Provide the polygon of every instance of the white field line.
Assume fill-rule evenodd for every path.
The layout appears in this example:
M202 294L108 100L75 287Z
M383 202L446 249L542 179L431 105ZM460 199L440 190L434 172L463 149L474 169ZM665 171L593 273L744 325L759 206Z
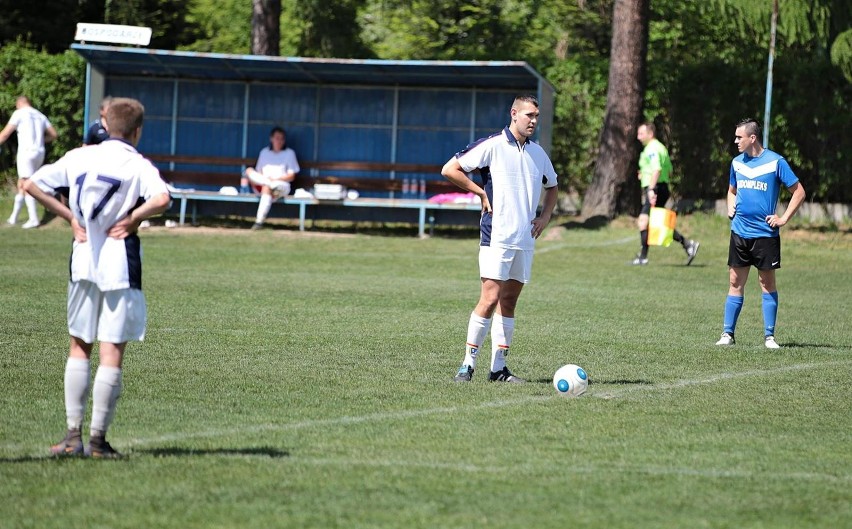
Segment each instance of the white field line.
M296 430L319 427L339 426L393 420L403 420L425 416L438 415L454 415L462 411L470 412L474 410L521 405L530 403L563 398L553 393L547 395L527 396L521 398L496 400L473 405L442 407L377 413L364 415L309 420L286 423L273 423L249 425L226 429L220 429L198 432L179 432L148 438L138 438L127 440L128 445L136 446L155 445L165 442L196 438L206 438L259 432ZM586 396L609 400L630 394L679 389L692 386L711 384L726 380L773 375L779 373L839 365L850 365L852 361L831 361L833 362L797 364L769 369L722 373L701 378L681 380L666 384L645 384L608 391L597 392L592 389Z
M194 432L175 432L147 438L118 438L116 445L140 447L190 439L210 438L243 434L295 430L323 427L329 427L394 420L403 420L432 415L454 415L460 412L514 406L563 398L553 393L547 395L529 396L512 399L504 399L486 402L474 405L454 406L376 413L357 416L346 416L324 419L315 419L286 423L270 423ZM852 361L838 361L798 364L768 369L743 371L731 373L722 373L701 378L681 380L666 384L645 384L608 391L596 392L593 387L583 398L600 398L608 400L634 394L639 395L656 391L674 390L699 385L712 384L731 379L767 376L779 373L832 366L851 365ZM32 445L10 444L0 445L1 450L17 453L31 451ZM660 468L660 472L677 472L685 474L692 471L688 469L674 469ZM725 477L725 471L712 471L720 477ZM446 465L450 468L458 468L458 465ZM349 461L351 465L359 461Z

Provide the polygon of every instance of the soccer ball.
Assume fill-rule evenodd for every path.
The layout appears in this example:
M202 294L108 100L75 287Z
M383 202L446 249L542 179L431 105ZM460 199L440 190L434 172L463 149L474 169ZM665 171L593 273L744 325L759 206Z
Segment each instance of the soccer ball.
M578 397L587 391L589 381L587 373L584 369L574 364L568 364L559 368L555 373L553 379L553 385L559 394L568 397Z

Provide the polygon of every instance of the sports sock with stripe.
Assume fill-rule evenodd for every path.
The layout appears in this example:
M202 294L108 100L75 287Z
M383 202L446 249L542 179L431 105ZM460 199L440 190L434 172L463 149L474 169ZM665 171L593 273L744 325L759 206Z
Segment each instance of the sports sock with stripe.
M475 368L479 350L488 332L491 322L491 318L482 318L472 311L469 321L463 364Z
M501 371L506 365L506 356L508 355L512 340L514 329L514 318L503 317L499 314L495 314L493 318L493 322L491 331L492 347L491 372Z

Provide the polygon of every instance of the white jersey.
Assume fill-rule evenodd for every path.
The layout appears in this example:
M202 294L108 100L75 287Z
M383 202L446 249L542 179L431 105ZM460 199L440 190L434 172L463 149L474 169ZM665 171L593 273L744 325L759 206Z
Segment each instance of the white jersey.
M286 148L281 151L276 152L267 146L260 151L255 169L262 174L268 179L274 179L285 175L289 172L298 173L300 169L295 153L292 149Z
M34 108L28 106L14 110L9 122L16 127L18 146L18 152L27 156L32 156L35 154L44 153L44 134L46 129L52 126L46 116Z
M479 168L483 181L483 185L492 208L492 214L484 213L480 224L481 236L480 245L511 249L534 250L535 239L532 235L532 222L536 215L543 188L550 188L557 185L557 176L550 160L541 146L528 140L521 146L507 126L503 131L473 143L456 155L463 171L469 172Z
M88 240L84 243L74 242L71 261L71 281L85 280L95 283L103 291L131 288L141 289L141 245L137 235L133 234L124 239L117 239L106 236L109 229L134 209L155 195L169 192L157 168L128 143L118 139L110 139L98 145L79 148L70 151L55 163L43 167L33 175L32 179L44 192L51 193L67 191L70 208L81 226L85 227Z

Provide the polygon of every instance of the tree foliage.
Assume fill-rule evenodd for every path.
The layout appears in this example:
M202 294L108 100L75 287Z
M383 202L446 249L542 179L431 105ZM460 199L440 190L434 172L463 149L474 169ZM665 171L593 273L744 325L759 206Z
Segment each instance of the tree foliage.
M547 2L508 0L281 0L279 54L324 57L447 60L524 60L544 74L556 89L552 158L564 187L586 194L596 170L606 112L614 0L554 0ZM734 123L744 116L763 117L770 1L709 0L705 1L651 0L644 117L656 122L659 134L673 156L675 194L696 199L713 199L724 195L728 165L735 152L730 137ZM0 113L13 107L12 94L46 85L51 74L34 65L20 66L31 59L61 70L48 56L59 54L64 67L79 68L73 79L63 79L43 95L30 94L42 105L47 105L57 126L68 126L61 138L74 138L81 130L82 104L83 64L75 54L64 54L73 39L75 21L122 23L153 27L152 48L245 54L251 51L252 1L236 0L43 0L38 2L0 1L0 43L4 44L0 66ZM852 3L847 0L780 0L771 129L772 147L786 156L813 199L852 201L852 187L848 186L848 156L852 149L849 103L852 97ZM54 101L65 101L68 108L52 107Z
M84 98L84 62L80 56L69 50L58 55L37 50L32 46L18 41L5 44L0 50L0 120L5 125L15 108L15 98L19 95L26 95L31 99L33 106L45 114L58 132L58 139L48 147L47 161L54 160L69 150L82 144L83 116L82 102ZM13 139L9 150L4 148L0 154L0 171L14 166L13 150L16 143Z

